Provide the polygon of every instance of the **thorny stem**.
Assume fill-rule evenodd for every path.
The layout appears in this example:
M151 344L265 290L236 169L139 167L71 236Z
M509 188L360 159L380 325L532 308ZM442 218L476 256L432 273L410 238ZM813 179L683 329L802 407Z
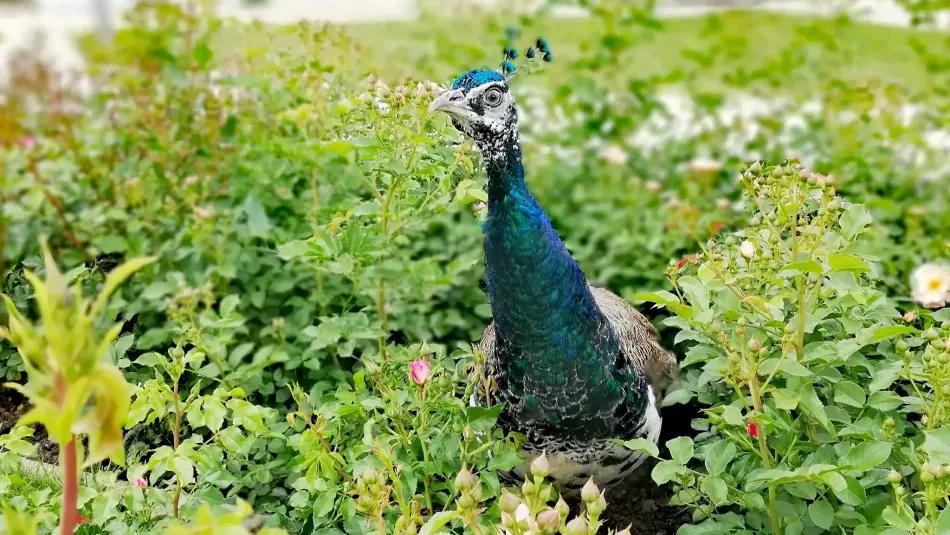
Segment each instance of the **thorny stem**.
M806 308L805 289L802 282L804 275L800 274L796 276L796 289L798 296L798 307L799 323L796 335L795 343L796 357L800 363L804 358L804 338L806 326ZM792 219L792 262L798 262L799 243L798 236L798 223L799 211L797 208L795 215Z
M69 442L61 448L60 459L63 475L63 490L61 514L61 535L72 535L78 520L77 510L78 492L78 470L76 436L71 434ZM55 377L54 388L55 403L62 408L65 401L67 388L65 377L59 372Z
M772 525L774 534L779 535L783 534L781 522L777 509L776 490L774 484L769 484L769 515ZM767 445L765 432L757 418L756 417L755 422L758 427L758 440L761 458L766 469L770 470L772 466L771 456ZM763 413L761 397L759 387L757 374L753 373L750 383L750 388L756 415Z
M174 379L173 391L173 395L175 415L175 422L172 430L173 434L173 449L176 456L177 456L180 443L180 431L182 420L182 413L179 402L179 376ZM173 516L179 519L179 503L182 490L180 477L176 474L176 485L175 492L173 496L172 506Z

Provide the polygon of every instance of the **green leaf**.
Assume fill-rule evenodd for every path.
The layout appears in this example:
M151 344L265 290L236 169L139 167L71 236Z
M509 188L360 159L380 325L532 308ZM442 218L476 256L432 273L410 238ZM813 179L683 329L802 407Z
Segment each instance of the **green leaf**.
M243 208L247 216L248 229L251 235L259 238L263 238L267 237L272 227L268 217L261 203L254 196L249 196L245 201Z
M863 409L866 401L865 392L861 387L854 383L849 381L843 381L835 385L834 394L834 398L835 402L858 408Z
M726 470L734 458L737 452L736 445L727 440L721 440L708 449L705 459L705 465L707 470L710 475L720 475Z
M827 416L824 406L820 400L814 387L812 384L805 384L799 392L800 398L799 405L804 411L807 414L829 432L834 434L834 428Z
M794 274L803 273L813 273L820 274L824 272L824 270L819 262L811 261L807 261L803 262L796 262L790 263L783 267L779 272L793 272Z
M702 492L708 496L711 502L717 505L724 504L728 498L728 488L726 484L721 478L714 476L710 476L703 479L701 487Z
M200 41L195 47L193 53L195 59L200 67L203 69L210 64L214 56L213 51L206 41Z
M504 406L502 405L496 405L488 408L484 408L476 406L470 406L466 408L466 423L471 426L474 431L488 431L493 427Z
M925 436L922 448L933 463L945 465L950 463L950 425L945 425L935 430L925 431Z
M745 425L744 419L739 409L731 405L724 408L723 413L723 418L728 424L741 427Z
M641 452L652 457L659 457L659 450L657 446L653 441L643 438L638 438L630 440L623 441L623 445L627 448Z
M309 249L308 242L304 240L297 240L282 244L278 248L277 255L283 260L289 260L301 257L307 253Z
M865 488L858 480L853 477L848 476L844 476L846 483L846 488L841 490L834 490L836 496L844 503L855 507L859 507L865 504L867 497Z
M936 535L946 535L950 534L950 508L946 508L941 511L936 526Z
M792 410L796 409L799 403L800 397L799 395L792 391L787 389L777 389L771 392L777 408L784 410Z
M853 255L841 254L833 255L829 258L829 264L834 272L843 271L862 273L866 273L872 271L869 265L858 257Z
M859 204L851 204L845 211L839 219L839 224L842 231L847 238L852 239L861 234L872 221L872 217L864 206Z
M808 505L808 514L810 519L819 527L826 530L830 529L834 524L834 507L826 500L821 500Z
M313 513L315 517L324 517L332 511L336 496L335 492L325 491L324 492L320 492L313 504Z
M690 304L703 310L709 309L709 294L708 290L697 278L690 276L684 276L676 280L677 284L685 292L688 297Z
M669 460L658 463L652 470L651 476L655 483L662 485L667 483L675 479L677 475L685 472L685 468L680 464L674 461Z
M678 437L667 442L666 445L669 450L673 460L682 465L685 465L689 460L693 458L694 452L694 445L692 439L688 437Z
M444 511L437 513L429 518L420 530L419 535L434 535L447 524L460 516L460 512L456 509L451 511Z
M875 468L886 462L890 456L892 448L892 444L887 442L876 441L874 442L864 442L853 448L845 457L843 464L848 466L852 469L861 472L866 472Z
M876 329L872 337L872 342L879 342L894 337L918 332L918 330L910 326L898 325L894 325L892 326L887 326Z

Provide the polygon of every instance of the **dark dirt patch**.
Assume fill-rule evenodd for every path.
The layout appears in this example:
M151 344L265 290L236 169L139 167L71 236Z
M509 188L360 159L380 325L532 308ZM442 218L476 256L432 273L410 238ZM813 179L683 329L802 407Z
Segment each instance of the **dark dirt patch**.
M0 435L8 433L23 414L29 410L29 401L18 392L8 388L0 387ZM49 440L45 429L37 424L34 428L34 435L31 441L36 446L39 453L39 460L51 464L58 464L58 446Z
M674 535L679 527L690 522L692 513L687 507L667 505L673 491L670 485L659 487L652 481L651 474L655 461L649 460L627 480L608 490L606 498L608 506L604 514L605 526L617 530L630 526L631 533L642 535ZM675 405L662 410L663 427L659 441L661 458L669 458L669 454L665 447L667 441L680 436L694 437L697 433L690 426L691 421L702 413L697 406L687 405Z

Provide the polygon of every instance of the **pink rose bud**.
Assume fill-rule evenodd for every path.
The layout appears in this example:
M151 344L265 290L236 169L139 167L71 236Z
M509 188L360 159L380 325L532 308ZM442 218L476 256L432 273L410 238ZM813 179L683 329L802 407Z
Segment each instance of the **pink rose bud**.
M141 488L147 487L147 482L145 478L143 477L137 477L134 482L135 486Z
M418 384L421 385L425 384L429 377L431 364L427 361L419 358L410 363L410 374L413 381Z
M36 143L35 138L31 136L24 136L18 140L18 144L25 149L30 149L34 147Z

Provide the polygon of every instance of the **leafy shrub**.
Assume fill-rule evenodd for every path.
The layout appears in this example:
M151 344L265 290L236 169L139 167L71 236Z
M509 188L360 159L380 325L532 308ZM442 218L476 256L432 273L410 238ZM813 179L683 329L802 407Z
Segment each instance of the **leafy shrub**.
M901 316L888 298L876 287L878 269L867 236L871 219L864 206L841 200L823 176L791 163L765 168L756 162L741 176L752 226L707 245L695 265L672 266L670 273L677 292L643 295L677 314L666 321L679 327L678 340L689 343L682 389L670 397L678 402L696 399L711 408L694 425L699 433L695 441L685 436L667 443L672 458L657 465L652 474L657 483L675 482L676 502L692 506L697 525L680 530L684 533L816 533L839 526L855 533L882 533L890 529L927 533L944 522L942 495L942 435L931 431L943 423L929 421L941 401L943 384L938 355L945 354L947 333L931 329L923 333L911 325L917 315ZM926 323L944 320L946 313L927 314Z

